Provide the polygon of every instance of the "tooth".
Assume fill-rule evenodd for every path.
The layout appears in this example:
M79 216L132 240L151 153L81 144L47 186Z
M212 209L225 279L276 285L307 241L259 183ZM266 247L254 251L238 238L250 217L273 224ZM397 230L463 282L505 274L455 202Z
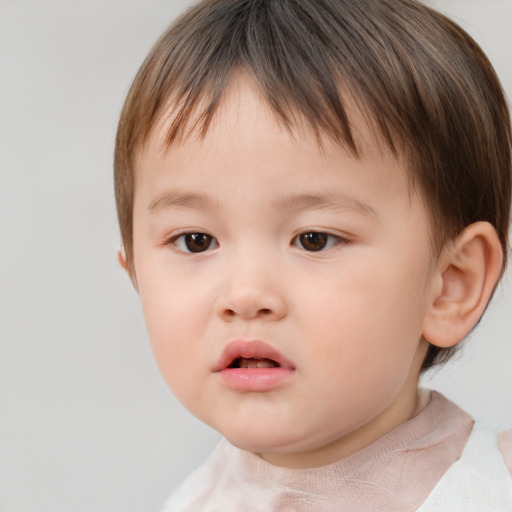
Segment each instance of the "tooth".
M239 359L239 368L272 368L276 366L275 362L265 359L258 359L250 358L252 359L244 358Z
M256 361L257 365L257 367L262 368L271 368L275 366L274 364L269 361L263 360L259 360L261 361Z

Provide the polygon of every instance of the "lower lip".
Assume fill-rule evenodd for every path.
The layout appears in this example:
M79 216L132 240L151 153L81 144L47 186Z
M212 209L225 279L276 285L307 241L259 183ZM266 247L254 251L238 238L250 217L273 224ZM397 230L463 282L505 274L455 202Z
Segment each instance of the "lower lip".
M276 367L274 368L227 368L221 371L217 372L217 374L224 385L234 390L246 392L267 392L275 389L290 379L294 371L292 368Z

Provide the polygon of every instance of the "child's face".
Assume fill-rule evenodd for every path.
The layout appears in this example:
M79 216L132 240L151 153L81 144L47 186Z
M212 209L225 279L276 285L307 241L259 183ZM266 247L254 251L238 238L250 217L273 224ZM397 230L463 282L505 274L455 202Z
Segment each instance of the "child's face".
M134 265L137 284L154 353L165 380L186 407L241 448L257 452L273 463L294 466L323 465L355 451L411 417L416 405L418 375L427 344L420 336L436 282L428 234L429 221L423 203L410 191L403 166L375 143L367 129L358 127L368 142L364 159L358 161L337 145L327 143L322 153L313 134L303 131L292 136L274 118L252 84L243 78L233 86L204 142L192 136L168 152L159 151L163 129L155 134L138 160L134 212Z

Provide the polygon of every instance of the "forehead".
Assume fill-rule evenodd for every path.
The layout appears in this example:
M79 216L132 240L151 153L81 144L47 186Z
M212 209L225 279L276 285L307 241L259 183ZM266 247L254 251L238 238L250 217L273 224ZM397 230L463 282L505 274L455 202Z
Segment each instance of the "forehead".
M313 118L306 118L303 113L293 110L287 113L277 112L272 108L256 82L248 72L237 70L232 76L214 113L210 113L208 93L204 94L191 111L184 114L182 109L183 103L176 100L176 95L171 94L166 102L167 106L153 124L138 156L148 152L165 154L169 150L185 145L193 144L202 145L204 149L212 138L223 134L229 138L235 138L247 133L257 143L258 120L270 119L299 144L323 154L341 147L349 154L355 157L369 160L383 157L396 159L403 163L402 154L391 150L389 142L385 140L371 115L359 105L355 97L348 91L342 92L350 133L342 140L339 135L339 126L332 132L318 125ZM247 131L247 125L251 125L253 129Z
M351 109L353 130L356 135L360 152L358 156L326 135L320 137L302 118L292 127L286 127L271 110L254 82L243 76L233 81L206 133L202 135L191 126L186 137L169 147L166 141L169 126L173 121L176 110L171 106L156 126L137 159L135 198L144 196L145 209L157 211L168 205L220 206L227 202L236 203L236 199L242 196L242 189L250 191L263 190L273 204L295 208L299 205L314 207L315 203L324 205L340 203L362 213L374 215L375 210L366 196L388 201L398 198L409 200L410 191L404 165L377 136L365 117L357 108ZM333 200L330 189L337 187L337 199ZM197 191L206 192L209 197L198 197Z

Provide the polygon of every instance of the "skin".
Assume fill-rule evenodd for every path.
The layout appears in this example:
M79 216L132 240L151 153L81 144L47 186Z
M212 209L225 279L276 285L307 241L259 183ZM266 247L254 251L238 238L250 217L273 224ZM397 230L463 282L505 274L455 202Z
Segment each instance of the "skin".
M403 164L386 151L360 119L357 128L365 150L360 160L326 139L322 150L313 134L303 126L290 133L272 115L254 84L245 76L232 83L225 101L204 140L192 135L170 150L161 150L166 125L159 125L137 159L136 188L134 207L134 275L155 357L164 378L183 405L238 447L260 454L268 462L289 467L314 467L328 464L358 451L417 414L427 401L418 391L418 379L427 344L422 335L431 306L443 286L431 250L428 215L422 199L410 190ZM262 340L293 362L294 370L285 382L269 392L243 392L227 388L213 370L227 345L234 340ZM190 253L183 237L187 233L205 233L213 240L204 252ZM301 243L301 233L328 233L327 246L321 251L307 250Z

